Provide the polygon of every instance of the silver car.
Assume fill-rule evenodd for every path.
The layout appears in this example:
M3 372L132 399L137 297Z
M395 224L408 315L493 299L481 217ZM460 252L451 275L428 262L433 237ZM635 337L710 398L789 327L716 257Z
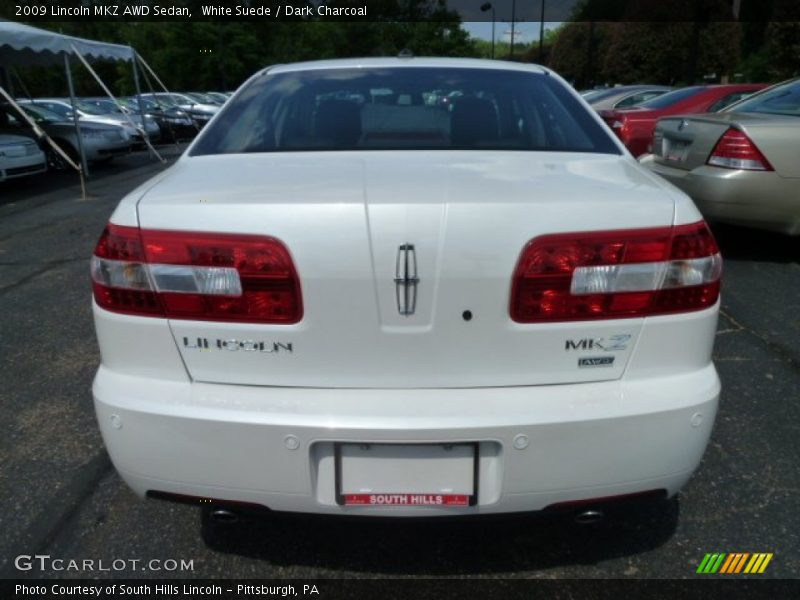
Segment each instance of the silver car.
M107 117L123 127L129 125L131 121L139 127L143 128L151 142L157 142L161 137L161 130L156 120L150 115L142 115L129 109L121 99L120 101L121 111L116 103L107 98L82 98L76 102L79 111L96 116ZM132 136L134 143L143 145L144 141L140 131L136 131Z
M641 162L691 196L700 210L709 219L800 236L800 78L776 85L730 106L720 113L662 118L658 121L653 138L653 154L642 157Z
M123 128L134 144L143 144L143 138L140 131L134 125L138 117L129 117L119 112L112 112L106 107L96 105L90 102L79 99L76 104L79 120L88 124L104 124L115 125ZM59 98L38 98L31 100L18 100L19 104L39 106L58 114L65 121L73 121L73 111L71 102L67 99ZM149 136L159 136L160 130L152 119L145 119L145 129Z
M631 107L661 95L674 89L666 86L650 85L627 85L601 90L597 90L585 96L584 99L596 110L607 110Z
M106 162L117 156L129 153L131 149L131 139L123 128L112 124L80 122L79 126L83 148L88 162ZM24 105L23 109L67 155L75 161L79 161L78 142L74 124L65 120L59 115L37 105ZM35 137L26 122L20 117L7 104L0 108L0 131L31 137ZM58 153L45 146L49 165L54 169L66 168L68 165Z

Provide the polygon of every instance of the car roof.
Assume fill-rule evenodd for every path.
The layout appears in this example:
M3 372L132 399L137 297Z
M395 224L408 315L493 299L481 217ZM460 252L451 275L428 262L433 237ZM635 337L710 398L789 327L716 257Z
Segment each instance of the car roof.
M484 69L541 73L546 73L547 69L535 64L481 59L459 58L425 57L401 58L391 57L383 58L357 58L311 61L277 65L263 69L271 74L300 71L329 69L356 68L387 68L412 67L435 68L461 68Z

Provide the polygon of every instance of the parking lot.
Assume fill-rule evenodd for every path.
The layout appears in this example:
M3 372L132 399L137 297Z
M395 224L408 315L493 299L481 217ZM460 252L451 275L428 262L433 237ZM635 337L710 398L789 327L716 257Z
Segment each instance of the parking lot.
M102 577L312 577L444 576L573 578L594 577L637 578L692 577L706 552L771 552L775 555L763 577L780 578L800 576L800 533L797 526L797 496L800 490L800 248L798 239L732 227L715 228L726 261L721 315L714 354L723 384L720 409L705 459L689 485L664 513L636 512L631 518L586 528L561 519L524 517L430 522L280 518L234 526L202 541L198 508L136 498L120 480L107 457L95 422L90 387L99 358L91 317L88 260L100 232L120 197L165 167L141 151L94 170L87 200L82 200L76 175L70 173L0 184L0 358L3 375L0 397L4 417L0 423L0 528L0 573L5 577L87 576L83 573L15 569L14 558L22 554L93 560L193 561L190 571L150 571L139 566L91 574ZM172 161L178 152L167 150Z

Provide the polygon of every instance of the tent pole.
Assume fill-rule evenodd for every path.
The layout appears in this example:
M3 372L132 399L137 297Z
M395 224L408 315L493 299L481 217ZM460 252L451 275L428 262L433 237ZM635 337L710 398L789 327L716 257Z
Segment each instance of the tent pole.
M6 88L13 97L14 91L10 72L7 68L0 65L0 87Z
M72 79L69 58L65 53L64 58L65 69L70 97L70 101L72 109L74 123L81 161L82 171L82 182L84 176L89 177L87 162L83 146L82 137L79 124L79 118L76 105L73 81Z
M143 141L147 145L151 152L151 157L153 154L162 162L166 162L153 147L146 132L143 121L141 128L137 126L133 119L126 113L123 110L116 98L111 92L99 76L73 44L72 48L75 54L104 91L117 107L120 112L126 119L134 129L140 131Z
M145 122L144 109L142 103L140 85L136 58L135 53L132 47L131 48L133 76L136 94L137 104L139 115L141 122L143 131L145 136L148 135L144 132L145 126ZM153 158L153 152L152 148L148 143L148 152L151 158Z

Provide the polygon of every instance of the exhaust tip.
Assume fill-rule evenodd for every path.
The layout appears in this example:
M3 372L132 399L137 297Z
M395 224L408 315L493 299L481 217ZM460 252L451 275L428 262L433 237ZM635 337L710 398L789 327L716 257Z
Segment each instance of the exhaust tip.
M239 518L236 513L227 509L221 508L216 508L211 511L211 516L214 521L218 523L227 524L232 524L238 522Z
M590 525L599 523L605 519L605 512L598 510L585 510L576 514L574 520L577 524L584 525Z

